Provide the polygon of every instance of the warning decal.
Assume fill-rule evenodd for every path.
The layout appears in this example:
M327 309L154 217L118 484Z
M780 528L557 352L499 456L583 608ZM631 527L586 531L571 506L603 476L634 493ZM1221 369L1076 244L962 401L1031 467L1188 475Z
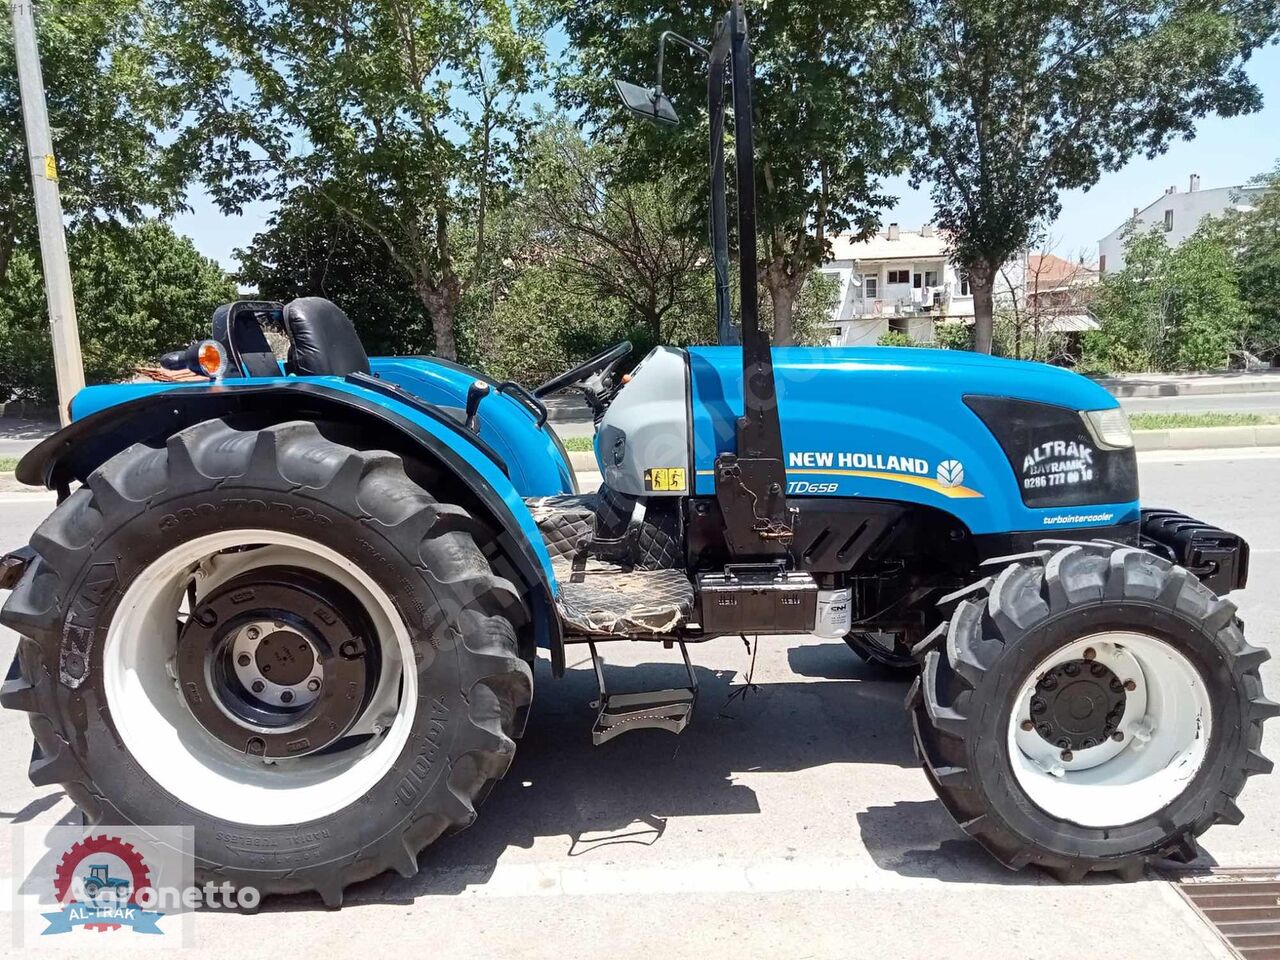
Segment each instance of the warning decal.
M686 490L686 472L684 468L668 467L656 467L645 470L643 477L645 490L655 492L677 492Z

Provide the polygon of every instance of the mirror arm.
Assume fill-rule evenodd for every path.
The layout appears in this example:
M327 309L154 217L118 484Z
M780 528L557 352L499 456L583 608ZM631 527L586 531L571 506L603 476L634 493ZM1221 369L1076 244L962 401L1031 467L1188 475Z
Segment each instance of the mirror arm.
M654 93L654 100L661 96L663 91L663 81L666 41L670 39L701 55L705 59L710 59L710 54L707 49L672 30L667 30L660 35L658 47L657 66L657 78Z

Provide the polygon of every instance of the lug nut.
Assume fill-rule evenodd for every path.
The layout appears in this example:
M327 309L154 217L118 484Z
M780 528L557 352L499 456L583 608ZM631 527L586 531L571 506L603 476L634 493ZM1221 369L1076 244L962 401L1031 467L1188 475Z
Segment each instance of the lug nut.
M1035 730L1036 726L1033 720L1029 719L1026 719L1021 722L1021 729L1029 732Z
M1111 739L1116 742L1122 742L1125 738L1124 733L1120 731L1116 731L1111 735Z
M1040 688L1045 691L1053 691L1058 685L1056 678L1052 676L1045 676L1039 683Z
M256 680L251 684L251 688L254 693L262 693L266 687L262 680Z
M281 701L287 704L292 702L294 698L294 694L290 691L286 690L281 693Z
M1071 762L1073 759L1073 754L1071 750L1067 749L1061 752L1060 756L1062 761L1067 762Z
M258 640L260 638L261 634L260 630L255 626L251 626L246 630L246 635L249 640L254 641Z
M251 657L246 653L241 653L237 658L238 665L242 667L248 667L251 662Z
M1090 671L1095 678L1101 678L1107 672L1107 668L1102 664L1095 661L1091 664Z
M312 677L307 683L307 687L309 691L314 692L318 691L320 689L321 683L320 679Z
M1096 650L1091 647L1084 649L1083 658L1086 660L1094 660L1096 657Z
M1127 679L1123 685L1125 690L1131 692L1135 690L1137 686L1136 682L1132 679Z
M1113 692L1118 693L1122 692L1125 688L1118 678L1113 677L1110 682L1109 686Z
M1084 739L1082 746L1083 749L1089 749L1098 746L1098 741L1092 737Z
M1052 733L1052 727L1046 723L1042 723L1037 726L1037 733L1043 738L1048 739Z
M1030 704L1030 709L1032 714L1041 714L1047 709L1047 705L1043 699L1037 697L1033 697Z
M1074 676L1078 675L1080 669L1078 664L1074 662L1071 662L1064 665L1063 671L1066 675L1074 677Z

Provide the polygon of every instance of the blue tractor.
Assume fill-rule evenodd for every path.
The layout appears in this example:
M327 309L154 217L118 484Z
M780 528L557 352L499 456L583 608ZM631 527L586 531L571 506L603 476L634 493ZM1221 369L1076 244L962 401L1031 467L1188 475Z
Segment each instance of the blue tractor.
M198 873L275 894L311 890L337 905L347 885L390 869L413 876L425 846L472 823L479 803L509 768L526 721L538 648L562 676L569 646L643 640L680 648L718 636L791 634L840 639L887 667L918 671L906 703L920 759L941 800L964 829L1009 868L1036 865L1069 880L1094 872L1134 876L1152 859L1195 857L1195 838L1215 823L1240 820L1236 799L1248 776L1272 769L1260 752L1263 721L1278 712L1259 687L1264 651L1248 644L1227 593L1245 585L1249 549L1240 537L1171 511L1142 509L1132 436L1117 402L1097 384L1064 370L961 352L879 348L771 348L757 321L749 42L736 2L705 49L712 132L712 242L722 346L655 349L622 378L623 342L534 390L431 357L368 358L347 315L325 299L232 303L215 313L212 338L166 360L208 375L198 382L91 386L74 398L71 423L20 461L18 478L57 490L60 503L23 549L4 558L0 585L11 590L0 619L22 636L1 700L31 716L34 784L61 784L91 823L185 823L194 827ZM613 696L601 683L595 742L642 728L682 731L693 713L697 685L691 668L688 688ZM596 410L600 490L580 493L565 450L547 424L546 395L576 386ZM741 267L738 325L730 323L723 136L726 84L732 91ZM659 88L617 84L628 108L662 125L676 118ZM277 360L262 330L278 321L290 340L287 359Z

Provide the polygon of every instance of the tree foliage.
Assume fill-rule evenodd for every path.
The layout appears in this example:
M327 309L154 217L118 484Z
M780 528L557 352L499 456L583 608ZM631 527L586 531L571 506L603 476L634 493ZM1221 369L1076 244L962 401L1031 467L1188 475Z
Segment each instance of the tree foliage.
M179 205L185 172L170 144L162 143L162 133L177 123L185 97L183 86L170 78L165 53L145 0L97 0L93 3L37 2L34 7L37 35L64 210L71 222L119 218L137 222L148 209L171 213ZM11 23L7 13L0 20L0 286L4 281L13 251L34 238L35 226L29 165L17 80Z
M486 269L488 216L508 184L526 118L524 99L543 59L541 6L531 0L300 0L287 4L263 4L241 0L163 0L184 75L196 80L200 92L188 141L215 199L229 211L253 196L282 199L301 185L326 202L352 227L382 246L382 256L403 275L431 321L435 352L446 359L457 356L455 316L469 288ZM473 230L469 259L463 261L457 244L459 230Z
M213 308L236 297L235 287L216 263L200 255L188 238L177 235L164 221L148 220L128 227L113 223L82 223L70 232L68 242L86 374L89 383L125 379L139 363L154 361L162 354L208 334ZM18 246L11 261L8 280L0 289L0 396L50 405L55 401L56 391L48 317L37 249L31 244Z
M566 119L549 120L532 140L531 161L521 186L518 213L527 221L532 248L578 287L580 293L615 302L646 330L645 340L655 344L680 338L680 330L688 327L691 315L705 313L710 284L710 257L706 237L680 228L697 217L686 197L671 182L658 178L638 182L615 179L609 147L589 144ZM698 340L707 336L705 328L694 333L684 330Z
M1271 173L1256 177L1254 183L1266 190L1250 208L1229 210L1223 218L1220 236L1234 253L1241 296L1249 316L1241 338L1241 348L1259 358L1270 359L1280 355L1280 164Z
M746 3L754 55L755 157L760 276L770 296L776 343L794 343L793 309L815 267L827 256L829 236L846 231L867 235L879 225L879 212L894 202L881 192L881 178L900 169L904 160L864 82L867 28L886 10L886 3L849 0L757 0ZM618 147L622 174L638 182L667 177L696 202L699 215L688 222L688 230L704 236L708 189L708 128L706 64L677 47L669 46L664 85L683 116L679 129L658 131L626 119L617 108L611 81L615 76L650 84L659 34L668 28L709 46L712 27L725 11L725 3L678 0L618 0L608 3L561 2L576 69L562 84L562 95L599 125L600 134Z
M1247 312L1240 298L1235 263L1217 225L1209 221L1175 249L1169 249L1159 228L1127 237L1125 268L1103 277L1093 307L1101 327L1084 338L1085 366L1108 371L1143 371L1208 370L1225 368L1245 329Z
M876 65L879 89L894 105L887 118L914 142L913 178L930 184L940 226L951 236L955 255L974 287L977 350L990 351L993 285L998 268L1028 242L1037 223L1052 221L1059 212L1061 191L1090 186L1135 155L1156 156L1176 137L1193 137L1196 120L1212 112L1229 117L1259 109L1262 95L1243 70L1244 61L1280 29L1280 6L1256 0L1085 0L1031 4L1018 0L900 0L893 12L878 20Z
M295 188L271 217L267 229L254 236L247 247L236 252L240 265L237 278L264 298L285 302L301 296L323 296L340 305L356 325L367 351L372 355L418 354L428 352L432 341L430 323L406 276L387 257L383 245L337 212L319 192L306 187Z

